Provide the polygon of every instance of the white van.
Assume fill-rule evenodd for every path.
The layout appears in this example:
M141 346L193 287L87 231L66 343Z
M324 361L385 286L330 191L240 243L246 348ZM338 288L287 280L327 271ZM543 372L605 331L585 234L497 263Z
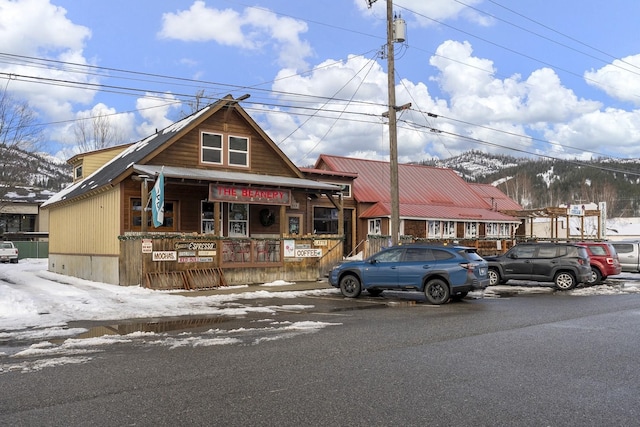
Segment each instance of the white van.
M609 242L615 247L623 272L640 272L640 240L627 240L623 241L613 241Z

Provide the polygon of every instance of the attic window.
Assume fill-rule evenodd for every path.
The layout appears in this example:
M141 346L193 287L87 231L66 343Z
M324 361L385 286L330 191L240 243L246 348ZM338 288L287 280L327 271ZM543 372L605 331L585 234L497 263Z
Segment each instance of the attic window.
M83 174L83 170L82 165L80 165L74 168L74 179L78 179L82 178Z
M249 142L248 138L235 136L229 136L229 161L228 159L229 165L238 166L248 166L248 156Z
M208 133L203 132L202 137L201 154L202 162L209 163L222 164L222 135L218 134Z

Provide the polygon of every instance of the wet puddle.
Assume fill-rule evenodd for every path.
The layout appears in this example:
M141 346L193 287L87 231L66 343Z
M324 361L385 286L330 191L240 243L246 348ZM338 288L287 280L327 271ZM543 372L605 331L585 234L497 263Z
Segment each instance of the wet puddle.
M208 329L212 326L237 319L237 317L232 318L220 316L214 317L193 317L144 321L139 320L107 325L103 324L92 326L87 325L85 322L73 322L69 324L69 328L83 328L89 330L73 337L76 339L84 339L101 337L107 335L126 335L138 332L160 333L177 332L189 330Z

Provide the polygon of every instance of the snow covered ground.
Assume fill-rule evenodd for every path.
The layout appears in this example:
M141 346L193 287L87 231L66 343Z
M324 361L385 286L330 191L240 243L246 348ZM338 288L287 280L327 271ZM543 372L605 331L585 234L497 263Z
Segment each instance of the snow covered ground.
M270 317L280 310L305 310L313 307L282 303L304 295L339 294L338 289L324 289L290 292L248 291L222 295L196 296L182 296L170 291L159 291L136 287L124 287L79 279L48 272L46 259L23 259L17 264L0 264L0 374L16 370L27 372L61 364L89 362L94 354L106 345L136 341L149 345L160 345L169 347L222 345L244 343L257 344L265 340L284 339L304 333L311 333L326 327L340 325L335 323L313 322L278 322ZM264 317L254 330L245 329L232 331L215 328L197 336L187 332L177 335L149 332L135 332L127 335L111 334L105 329L105 335L95 338L74 339L87 329L69 327L69 323L75 321L113 321L138 318L156 318L182 316L240 316L251 312L263 313ZM624 274L617 277L611 284L575 289L567 293L574 296L640 293L640 274ZM496 298L502 293L551 293L556 291L551 287L523 283L523 285L496 286L474 295L475 298ZM274 298L274 305L255 307L245 301L258 298ZM277 286L287 283L279 281L266 285ZM21 347L18 342L28 343Z

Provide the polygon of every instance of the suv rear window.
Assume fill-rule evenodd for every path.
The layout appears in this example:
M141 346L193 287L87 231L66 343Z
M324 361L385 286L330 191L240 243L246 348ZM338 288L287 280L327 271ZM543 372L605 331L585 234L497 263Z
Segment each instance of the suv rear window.
M445 260L449 259L454 258L454 255L450 252L445 250L433 249L432 252L435 260Z
M462 256L471 261L483 261L484 259L477 253L475 249L464 249L466 250L462 250L459 252Z
M425 248L407 248L405 255L405 261L411 262L430 261L434 260L431 249Z
M559 251L557 247L553 246L540 246L538 252L538 258L553 258L557 256Z
M593 245L589 246L588 247L592 254L596 255L597 256L604 256L608 255L607 252L603 246Z

